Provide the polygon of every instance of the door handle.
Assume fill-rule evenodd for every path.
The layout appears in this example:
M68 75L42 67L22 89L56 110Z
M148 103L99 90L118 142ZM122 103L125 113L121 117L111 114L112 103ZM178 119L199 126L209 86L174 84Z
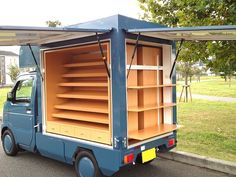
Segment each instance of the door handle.
M32 110L31 108L26 108L26 112L27 114L31 114Z

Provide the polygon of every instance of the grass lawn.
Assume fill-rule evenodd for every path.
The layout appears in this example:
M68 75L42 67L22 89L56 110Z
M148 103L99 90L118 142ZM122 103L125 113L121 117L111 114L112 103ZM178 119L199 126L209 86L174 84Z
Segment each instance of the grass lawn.
M193 103L178 103L178 123L184 126L178 130L178 141L177 150L179 150L220 159L232 161L236 162L236 103L212 102L200 100L193 100Z
M229 87L229 83L224 81L224 79L218 77L214 77L211 79L205 80L201 82L192 82L191 85L191 90L194 95L194 93L196 94L209 95L216 96L231 97L236 98L236 79L232 79L231 86L232 87ZM183 82L181 81L177 83L177 91L180 92L182 88Z
M3 105L6 100L7 93L9 92L11 88L0 88L0 115L2 113Z

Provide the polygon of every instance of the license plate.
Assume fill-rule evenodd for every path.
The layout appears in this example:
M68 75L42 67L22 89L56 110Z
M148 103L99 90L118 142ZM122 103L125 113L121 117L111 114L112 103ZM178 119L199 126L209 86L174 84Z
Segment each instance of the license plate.
M147 150L143 152L142 153L142 163L143 163L147 162L156 158L156 149L154 148Z

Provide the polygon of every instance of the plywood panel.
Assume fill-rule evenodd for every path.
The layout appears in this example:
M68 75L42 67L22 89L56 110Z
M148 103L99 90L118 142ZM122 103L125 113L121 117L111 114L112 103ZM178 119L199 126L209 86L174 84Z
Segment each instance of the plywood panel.
M90 132L89 136L83 134L82 139L84 139L109 144L111 143L110 138L112 129L110 127L111 123L110 110L110 89L107 75L98 44L92 44L83 46L63 48L54 50L49 50L44 52L45 78L46 108L47 108L46 113L47 121L46 123L48 132L74 137L81 138L81 133L77 132L77 128ZM109 43L103 43L102 47L109 63L110 61L110 48Z
M145 129L140 130L131 132L129 134L129 138L135 139L138 140L143 140L154 137L156 136L165 134L173 131L177 129L177 126L172 124L160 124L162 125L150 127Z

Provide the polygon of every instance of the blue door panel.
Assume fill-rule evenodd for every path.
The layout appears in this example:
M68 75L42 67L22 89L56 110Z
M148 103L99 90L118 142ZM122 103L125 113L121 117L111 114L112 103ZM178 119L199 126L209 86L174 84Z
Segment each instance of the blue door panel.
M8 118L12 125L15 138L16 138L18 143L21 144L28 146L31 144L33 136L33 117L32 113L28 114L26 108L30 107L29 106L29 104L27 104L21 103L17 104L7 103L10 104L8 112Z

